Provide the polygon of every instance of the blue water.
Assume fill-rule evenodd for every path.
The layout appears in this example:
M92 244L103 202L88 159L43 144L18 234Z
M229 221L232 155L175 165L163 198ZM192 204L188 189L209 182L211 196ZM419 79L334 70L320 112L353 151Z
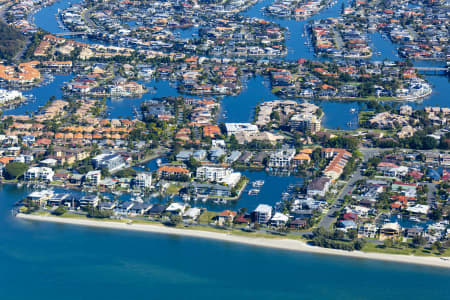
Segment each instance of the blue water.
M4 114L7 115L28 114L26 113L31 112L37 113L39 106L43 105L54 95L57 99L61 99L62 93L61 87L62 87L64 82L67 82L71 80L73 76L71 75L55 75L53 80L48 84L23 92L24 95L33 95L33 101L31 101L26 104L13 109L4 110Z
M26 194L13 186L2 186L0 190L0 269L0 299L6 299L135 299L141 298L162 299L230 299L234 298L257 299L383 299L446 299L449 291L450 271L443 269L391 263L276 250L236 244L183 237L79 227L67 225L33 222L14 219L9 212L12 204Z

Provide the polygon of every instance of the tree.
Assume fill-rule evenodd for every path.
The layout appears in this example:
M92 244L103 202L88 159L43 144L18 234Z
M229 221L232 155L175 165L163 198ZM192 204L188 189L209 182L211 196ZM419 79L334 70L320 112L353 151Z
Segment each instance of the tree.
M393 240L391 239L386 239L384 242L384 247L389 248L391 248L393 245Z
M57 215L58 216L63 215L66 211L66 209L64 207L60 206L59 207L55 209L52 213L53 215Z
M426 239L421 235L415 235L412 240L413 245L416 249L417 248L421 246L425 245L426 241Z
M440 241L435 241L432 245L432 249L437 250L441 255L445 250L445 249Z
M169 219L170 225L175 226L176 226L182 222L182 217L178 214L171 214L169 217Z
M20 162L12 162L8 164L7 164L5 169L6 173L6 175L5 173L7 179L16 179L23 175L26 171L28 168L29 167L25 164Z

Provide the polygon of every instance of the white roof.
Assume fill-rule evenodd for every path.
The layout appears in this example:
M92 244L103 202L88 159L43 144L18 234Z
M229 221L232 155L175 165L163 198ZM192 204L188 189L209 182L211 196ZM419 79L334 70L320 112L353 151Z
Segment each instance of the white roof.
M272 211L272 207L269 205L263 204L259 204L255 210L255 212L264 213L271 213Z
M173 204L172 202L166 210L169 211L178 211L176 210L184 211L185 207L185 204L181 204L181 203L174 202Z
M277 211L271 219L272 221L287 222L289 219L289 217L281 213L278 212Z
M186 217L194 218L198 217L200 215L201 211L199 208L193 207L194 208L190 208L182 215Z
M430 208L430 206L428 205L416 204L418 205L412 206L407 208L407 211L420 214L427 214Z

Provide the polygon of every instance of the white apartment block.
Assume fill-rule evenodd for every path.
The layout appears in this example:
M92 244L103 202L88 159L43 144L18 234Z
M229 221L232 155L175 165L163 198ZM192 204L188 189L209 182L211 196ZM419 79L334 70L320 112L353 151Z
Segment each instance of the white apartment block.
M196 175L197 179L204 181L206 180L211 181L217 181L217 182L221 181L232 173L232 169L231 168L227 168L214 166L202 166L198 168L197 169Z
M135 188L142 189L150 188L152 184L152 177L151 173L139 172L136 176L134 183Z
M24 177L26 181L46 181L50 182L53 180L54 172L51 168L45 167L30 167L25 173Z
M284 150L280 150L273 152L270 156L269 163L269 167L274 168L289 168L291 164L291 162L296 153L296 149L282 149Z

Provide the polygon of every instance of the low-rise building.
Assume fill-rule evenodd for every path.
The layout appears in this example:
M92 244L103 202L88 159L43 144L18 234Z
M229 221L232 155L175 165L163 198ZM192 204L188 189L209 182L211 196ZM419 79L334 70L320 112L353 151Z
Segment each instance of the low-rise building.
M134 180L134 187L138 189L149 189L152 185L152 177L151 173L141 172L139 172L136 176Z
M274 152L270 155L269 162L268 166L271 168L281 168L286 169L291 167L291 162L294 157L296 152L295 149L282 149L284 150L279 150Z
M267 224L271 218L272 216L272 207L269 205L263 204L259 204L255 210L254 212L255 214L255 221L259 224Z
M51 168L45 167L31 167L26 171L24 175L24 179L27 181L43 181L50 182L53 180L54 172Z
M307 189L307 195L311 197L318 195L323 197L329 189L330 182L331 182L330 178L326 177L321 177L319 178L315 178L308 184Z

